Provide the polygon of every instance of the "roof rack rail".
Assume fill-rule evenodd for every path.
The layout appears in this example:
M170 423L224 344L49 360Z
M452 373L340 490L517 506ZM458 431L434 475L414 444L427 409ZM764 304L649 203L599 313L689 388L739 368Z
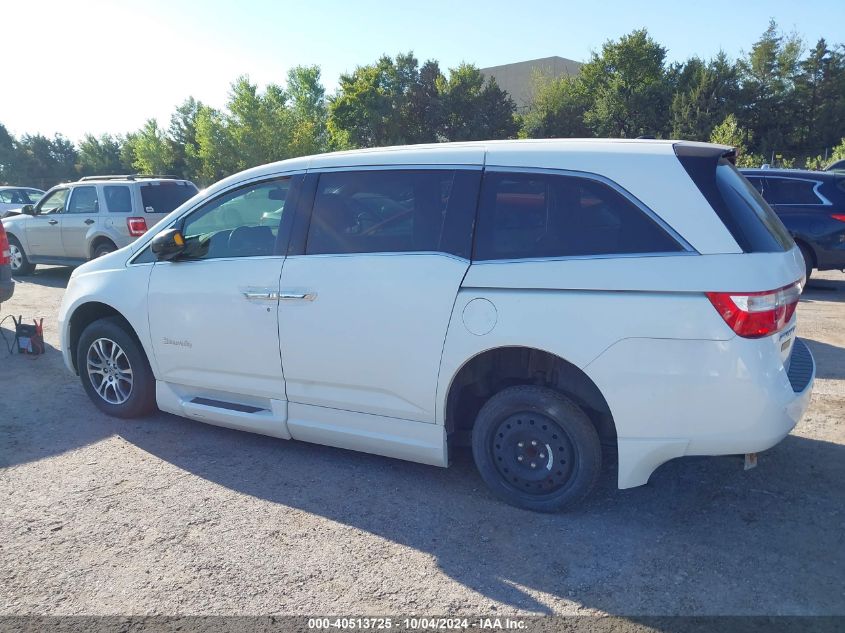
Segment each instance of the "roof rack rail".
M149 179L167 179L182 180L184 179L174 175L152 174L125 174L121 175L105 175L81 177L78 182L100 180L126 180Z

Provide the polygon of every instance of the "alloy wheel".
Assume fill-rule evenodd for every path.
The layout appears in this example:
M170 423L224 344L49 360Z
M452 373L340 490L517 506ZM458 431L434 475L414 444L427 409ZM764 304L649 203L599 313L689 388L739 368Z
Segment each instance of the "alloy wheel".
M17 272L21 267L23 263L23 255L21 251L17 245L13 243L10 243L10 263L12 272Z
M132 392L133 382L133 372L127 356L122 348L114 341L107 338L98 338L90 346L86 355L87 374L96 393L106 402L113 405L119 405L125 403L129 398Z

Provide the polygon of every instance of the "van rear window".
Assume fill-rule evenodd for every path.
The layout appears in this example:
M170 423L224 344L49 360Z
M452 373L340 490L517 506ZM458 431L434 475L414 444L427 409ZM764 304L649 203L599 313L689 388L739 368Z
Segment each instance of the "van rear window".
M716 158L711 155L686 155L679 153L678 158L685 169L741 248L747 253L762 252L784 252L794 247L794 241L785 226L755 188L739 172L734 165L725 158Z
M166 181L155 183L141 183L141 188L142 201L145 212L150 213L169 213L196 194L198 190L192 183Z

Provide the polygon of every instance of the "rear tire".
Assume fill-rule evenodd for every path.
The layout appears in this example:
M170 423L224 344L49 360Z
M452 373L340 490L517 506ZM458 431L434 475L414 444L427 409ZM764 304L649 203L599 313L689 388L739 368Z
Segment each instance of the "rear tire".
M92 259L96 259L103 256L108 254L117 250L116 245L109 241L105 241L98 244L94 249L92 255Z
M100 410L111 416L122 418L132 418L142 416L153 411L156 407L155 392L155 381L146 356L140 345L126 329L123 321L115 317L108 317L89 324L82 333L76 350L77 368L84 388L89 397Z
M798 244L798 245L804 259L805 265L805 283L809 281L814 268L814 257L812 252L809 247L801 243Z
M11 271L13 276L23 276L31 274L35 269L35 265L30 263L22 246L16 237L9 235L8 239L10 247L11 259Z
M487 401L479 413L473 428L472 445L474 460L482 478L494 494L509 504L532 511L554 512L581 502L596 485L601 471L601 444L595 428L583 410L563 394L548 388L537 386L516 386L502 390Z

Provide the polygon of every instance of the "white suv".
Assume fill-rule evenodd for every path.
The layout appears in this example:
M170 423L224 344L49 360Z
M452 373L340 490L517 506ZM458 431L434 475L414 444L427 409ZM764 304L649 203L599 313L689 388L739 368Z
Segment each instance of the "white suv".
M118 176L92 176L52 188L35 203L24 206L21 213L2 219L10 243L12 274L25 275L31 273L37 264L76 265L114 251L128 244L146 232L150 227L198 192L196 186L189 181L162 176L122 175Z
M445 466L452 447L469 443L482 478L501 499L532 510L552 511L582 499L595 484L602 467L602 442L618 452L618 486L641 486L662 462L685 455L753 454L773 446L789 433L808 405L816 367L807 348L795 335L795 312L805 272L800 251L773 212L734 167L730 147L671 141L550 140L449 144L358 151L299 158L255 168L223 180L173 212L156 230L126 249L79 267L71 278L60 312L61 345L66 362L100 410L121 417L139 416L156 408L212 424Z

